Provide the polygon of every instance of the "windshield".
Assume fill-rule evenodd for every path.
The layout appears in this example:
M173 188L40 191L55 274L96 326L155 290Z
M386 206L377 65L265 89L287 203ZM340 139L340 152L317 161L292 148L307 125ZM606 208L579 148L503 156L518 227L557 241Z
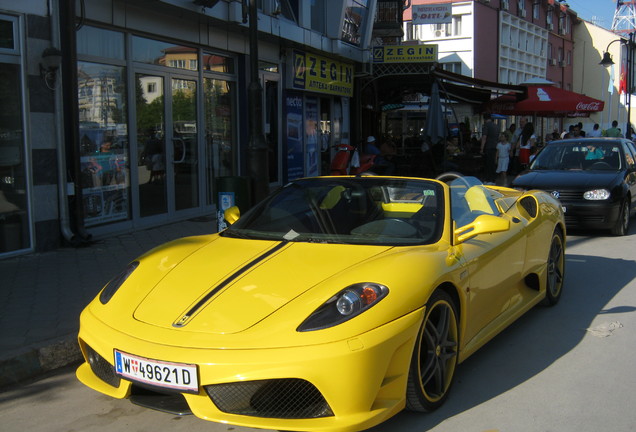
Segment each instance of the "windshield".
M599 170L614 171L622 169L621 152L619 144L592 140L587 140L568 143L550 143L539 153L529 168L532 170Z
M407 179L390 179L370 176L366 177L336 177L301 179L287 185L248 212L220 235L228 237L305 242L381 245L407 245L433 243L440 238L443 222L443 188L439 183L425 180Z

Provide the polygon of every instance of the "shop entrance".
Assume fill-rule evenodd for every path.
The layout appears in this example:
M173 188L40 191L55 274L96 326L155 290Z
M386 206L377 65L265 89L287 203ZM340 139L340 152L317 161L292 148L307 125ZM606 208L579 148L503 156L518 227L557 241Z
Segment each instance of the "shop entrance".
M171 74L160 74L154 73L135 73L136 91L136 112L138 164L137 169L137 186L139 209L139 217L144 218L166 215L170 216L199 206L199 174L198 163L199 157L197 113L197 81L190 77Z

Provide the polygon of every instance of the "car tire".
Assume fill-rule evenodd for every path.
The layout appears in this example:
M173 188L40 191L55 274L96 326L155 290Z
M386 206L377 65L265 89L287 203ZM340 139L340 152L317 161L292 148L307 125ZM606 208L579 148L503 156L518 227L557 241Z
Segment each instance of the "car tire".
M613 235L620 236L626 235L629 229L630 219L630 215L629 198L626 198L621 205L621 209L619 213L619 217L611 231Z
M561 295L564 282L565 264L564 244L562 231L557 228L552 235L552 239L548 255L546 267L546 295L543 304L547 306L552 306L558 303Z
M423 412L430 412L440 407L446 400L453 382L458 358L459 332L458 319L455 305L449 294L439 288L431 296L426 306L425 316L418 335L412 356L409 372L406 399L406 408L412 411Z

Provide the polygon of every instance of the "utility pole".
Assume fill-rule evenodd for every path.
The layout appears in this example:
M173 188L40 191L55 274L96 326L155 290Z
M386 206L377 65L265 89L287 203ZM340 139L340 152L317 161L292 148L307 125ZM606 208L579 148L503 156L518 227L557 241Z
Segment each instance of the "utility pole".
M248 155L248 173L252 183L252 196L253 204L260 201L269 194L268 149L263 130L263 105L262 98L263 92L259 77L258 30L257 0L242 0L249 1L249 23L250 69L250 81L248 89L249 132Z

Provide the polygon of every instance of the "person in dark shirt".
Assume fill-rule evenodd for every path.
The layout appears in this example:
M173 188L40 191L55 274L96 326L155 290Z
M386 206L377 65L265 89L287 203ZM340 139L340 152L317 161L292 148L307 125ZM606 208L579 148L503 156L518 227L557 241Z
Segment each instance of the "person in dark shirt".
M492 120L490 113L483 113L484 124L482 130L481 145L480 152L483 156L485 165L484 181L490 183L494 183L496 179L496 155L499 132L498 128Z

